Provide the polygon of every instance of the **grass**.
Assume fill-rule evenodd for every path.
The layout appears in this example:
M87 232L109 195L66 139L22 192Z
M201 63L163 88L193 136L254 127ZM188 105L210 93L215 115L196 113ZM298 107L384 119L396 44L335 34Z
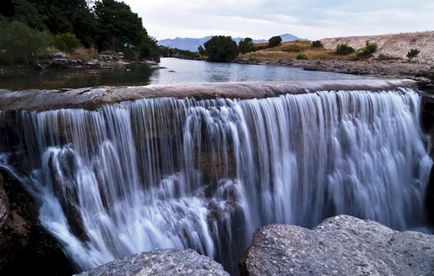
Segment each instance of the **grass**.
M362 60L357 55L357 53L342 56L335 53L335 49L328 49L316 47L312 47L311 41L293 41L291 42L285 42L275 47L271 48L267 48L267 43L260 43L256 44L257 51L247 54L241 55L241 59L249 60L249 59L262 61L263 62L275 62L281 60L296 60L302 52L308 60L344 60L348 61L355 60Z

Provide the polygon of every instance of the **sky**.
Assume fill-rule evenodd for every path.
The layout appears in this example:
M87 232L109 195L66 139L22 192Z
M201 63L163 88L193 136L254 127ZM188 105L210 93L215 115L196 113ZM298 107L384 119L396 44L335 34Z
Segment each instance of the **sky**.
M367 35L434 30L434 0L122 0L131 6L132 10L142 17L143 23L149 34L159 39L182 37L202 37L210 35L229 35L236 37L268 38L274 35L290 33L302 38L311 39L318 39L328 37L359 35Z

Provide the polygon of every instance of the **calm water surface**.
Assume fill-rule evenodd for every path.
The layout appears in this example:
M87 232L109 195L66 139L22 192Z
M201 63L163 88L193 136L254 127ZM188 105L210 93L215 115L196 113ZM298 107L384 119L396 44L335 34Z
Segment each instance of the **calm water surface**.
M202 61L183 60L172 58L162 58L159 69L139 64L130 65L125 68L94 70L51 69L42 71L26 70L17 70L0 72L0 88L19 90L26 89L46 89L92 87L97 86L128 86L156 84L193 83L215 82L268 81L313 80L327 80L360 79L360 76L335 73L306 71L296 68L259 65L247 65L227 63L214 63Z

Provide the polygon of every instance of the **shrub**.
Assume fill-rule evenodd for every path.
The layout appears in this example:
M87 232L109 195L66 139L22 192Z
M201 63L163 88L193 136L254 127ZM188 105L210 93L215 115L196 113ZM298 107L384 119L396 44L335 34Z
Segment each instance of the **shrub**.
M274 36L270 38L268 43L268 47L273 48L271 47L275 47L281 44L282 40L283 39L279 36Z
M6 23L0 23L0 63L11 64L33 64L38 58L46 53L51 38L49 33L35 30L20 22Z
M311 43L311 47L314 48L324 48L324 47L321 41L317 40L319 41L314 41Z
M62 34L58 34L53 36L53 46L59 50L71 53L72 52L80 45L80 42L73 33L64 33Z
M308 57L303 53L299 53L296 57L297 60L308 60Z
M238 55L238 47L236 42L229 36L215 36L204 44L205 50L208 57L208 61L225 62L229 62L235 59Z
M407 58L410 59L416 58L419 55L420 51L421 50L415 49L411 49L407 54Z
M358 50L358 57L369 57L374 53L377 51L378 47L379 46L375 43L371 43L368 41L366 41L365 47Z
M254 52L256 49L252 39L250 38L246 38L241 40L240 41L238 45L238 46L240 53L245 54L245 53Z
M351 47L344 43L345 44L339 44L336 49L336 54L341 55L347 55L351 54L355 52L355 49Z

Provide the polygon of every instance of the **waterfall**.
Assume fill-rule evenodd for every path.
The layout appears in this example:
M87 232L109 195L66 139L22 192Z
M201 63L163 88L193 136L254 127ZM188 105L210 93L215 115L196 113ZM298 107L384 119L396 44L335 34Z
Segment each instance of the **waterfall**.
M249 245L252 234L259 226L271 223L285 223L312 227L331 215L346 214L378 221L393 228L403 230L423 225L425 217L424 204L425 191L432 163L420 127L420 96L413 89L395 89L381 92L355 91L321 92L256 99L215 99L203 100L166 98L146 99L107 105L92 111L80 109L64 109L40 112L17 111L0 112L0 121L6 131L0 133L1 166L20 179L39 204L40 219L44 227L65 246L65 251L79 269L85 270L131 253L161 248L192 248L223 263L228 270L236 268L240 254Z

